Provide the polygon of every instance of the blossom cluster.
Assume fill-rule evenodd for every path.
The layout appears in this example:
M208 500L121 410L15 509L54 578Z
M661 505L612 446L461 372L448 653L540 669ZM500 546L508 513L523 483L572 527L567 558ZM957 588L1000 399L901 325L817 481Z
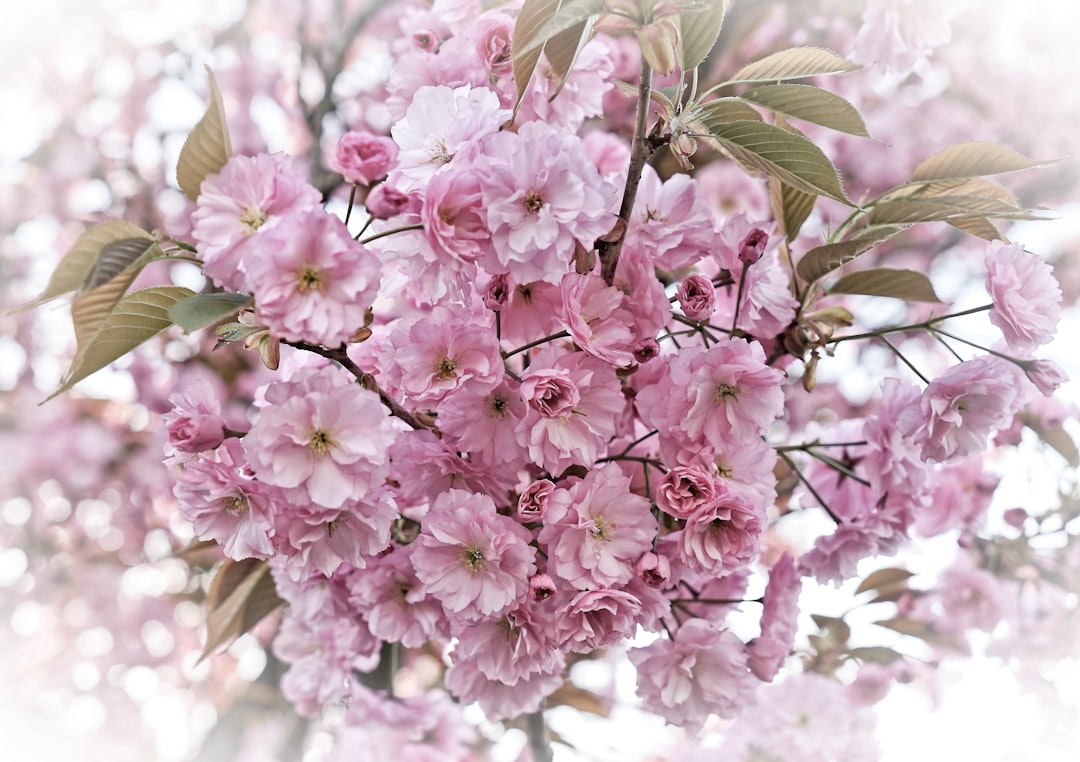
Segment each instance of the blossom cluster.
M193 386L177 396L167 422L180 513L233 559L267 559L287 610L273 649L290 666L282 690L308 716L334 701L372 702L354 676L375 668L382 644L449 646L445 690L497 720L535 711L565 681L570 660L648 632L657 638L630 651L644 707L675 724L697 730L713 715L730 718L781 670L794 644L801 580L845 581L862 558L893 553L914 531L929 535L969 525L978 515L968 504L951 511L948 493L982 477L973 460L1040 392L1047 396L1064 378L1058 367L1030 356L1055 333L1060 292L1042 259L998 240L988 246L986 276L992 320L1016 358L994 350L954 364L923 387L886 377L877 404L839 423L809 422L792 339L804 306L791 286L788 248L770 213L721 208L695 176L643 168L629 216L618 217L631 149L614 59L634 50L603 34L586 43L556 98L545 58L519 103L508 57L515 18L496 10L419 27L406 14L386 88L389 135L351 129L337 144L330 166L360 192L364 211L349 198L351 226L322 206L321 193L281 154L236 155L203 182L192 216L195 251L214 285L254 297L252 321L273 339L311 353L286 352L277 377L256 392L248 431L229 430L211 391ZM769 552L770 530L796 509L818 510L836 525L802 552ZM766 578L757 637L742 638L727 623L756 578ZM613 233L622 240L614 277L606 280L590 255ZM607 116L607 130L589 129Z

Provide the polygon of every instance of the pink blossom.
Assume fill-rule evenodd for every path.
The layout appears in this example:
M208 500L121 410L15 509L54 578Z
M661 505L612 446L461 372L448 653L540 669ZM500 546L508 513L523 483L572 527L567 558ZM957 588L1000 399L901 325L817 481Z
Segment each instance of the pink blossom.
M362 498L383 482L387 473L387 451L395 435L389 416L376 394L350 382L342 372L331 366L318 371L307 371L286 382L274 382L265 391L266 405L244 441L244 449L258 478L274 486L290 489L299 488L306 499L323 508L339 508L348 501Z
M168 436L168 448L184 453L196 453L216 448L225 440L226 426L221 414L220 401L206 381L198 379L182 392L170 396L169 400L174 408L163 416Z
M561 608L557 616L557 640L570 652L585 653L614 645L634 633L642 604L636 597L625 591L601 588L574 593Z
M715 447L721 447L727 438L743 441L760 436L775 418L779 417L783 410L782 373L765 365L764 351L759 343L728 338L690 361L690 385L686 391L690 404L682 423L683 430L693 439L702 437Z
M421 214L425 234L436 254L450 262L474 263L490 246L491 236L484 224L480 186L472 167L465 166L459 170L451 168L434 176L426 187Z
M556 584L550 575L544 573L532 576L529 581L530 595L530 599L536 602L544 601L556 593L558 589Z
M539 537L540 542L548 547L548 568L581 589L609 587L627 582L634 576L634 565L643 553L649 550L656 531L656 522L649 509L649 500L630 492L630 481L615 464L607 464L592 470L584 479L565 490L559 490L560 500L552 496Z
M304 579L315 573L330 576L343 564L355 568L365 568L367 559L386 549L389 543L391 526L399 515L393 504L381 496L362 501L348 502L338 511L299 511L289 518L286 529L282 532L287 538L287 545L283 542L280 551L288 556L287 570L294 579ZM279 524L285 524L285 520L279 520Z
M384 370L404 395L417 404L434 404L442 401L450 394L466 386L479 393L485 393L495 388L503 379L504 365L494 333L489 325L477 321L464 311L439 306L428 314L397 328L390 336L381 359Z
M951 40L951 19L963 6L962 0L869 0L862 16L863 24L856 38L852 61L879 69L883 75L901 78L909 73L934 50Z
M366 131L349 131L339 139L334 154L330 157L329 164L331 169L341 174L347 182L359 185L369 185L375 180L385 176L393 166L398 154L398 145L388 137L375 135Z
M769 241L769 236L767 232L757 227L753 227L742 239L739 244L737 256L739 261L745 266L753 265L759 261L764 253Z
M604 96L613 86L610 80L614 69L609 45L595 37L581 48L568 75L559 90L555 89L561 78L557 77L546 57L542 57L522 99L518 118L522 120L536 120L553 126L568 134L577 133L586 118L603 114Z
M992 298L993 306L989 313L990 321L1003 331L1006 342L1015 349L1029 351L1050 341L1054 336L1060 316L1061 291L1050 266L1039 257L1024 250L1021 244L1006 244L996 239L989 245L986 255L986 287Z
M511 286L508 277L504 274L500 274L491 277L485 287L483 294L483 299L485 307L496 312L501 312L508 302L511 294Z
M605 284L602 278L595 274L583 275L568 273L563 279L560 287L563 297L563 319L569 333L579 347L594 357L616 366L627 367L633 364L633 344L635 338L630 328L633 322L631 312L624 304L626 297L619 289Z
M465 85L454 88L440 85L421 87L416 90L403 118L397 121L390 131L400 149L398 167L391 179L399 189L406 191L423 186L467 144L496 132L510 113L501 107L496 93L486 88Z
M648 552L642 555L635 566L635 571L637 578L650 587L661 589L666 589L670 586L671 574L671 567L669 559L665 556L652 552Z
M452 488L438 497L423 521L422 533L417 539L413 559L417 576L424 584L428 593L441 601L445 609L465 621L501 614L526 599L529 578L535 571L535 549L528 544L531 539L529 532L512 519L499 515L491 498L485 495Z
M625 404L615 372L609 365L581 352L556 356L552 364L550 355L539 357L522 376L522 393L528 403L526 414L518 424L517 441L526 448L532 461L554 475L560 474L573 464L592 465L599 456L602 447L615 433L615 418Z
M454 663L470 661L489 679L512 685L534 674L558 671L563 665L563 655L552 638L552 628L546 614L534 608L535 604L527 602L500 617L467 624L456 633L458 641L453 654Z
M1069 380L1068 374L1055 361L1044 359L1034 359L1026 362L1022 367L1026 376L1035 386L1044 397L1052 397L1059 386Z
M760 636L748 644L748 665L755 676L767 682L773 679L793 647L797 629L798 603L802 585L802 580L790 555L785 554L770 568L768 585L765 592Z
M691 515L707 509L716 503L724 493L718 480L701 466L696 464L687 466L677 466L671 469L655 484L655 499L659 508L673 517L679 519L688 519Z
M661 638L646 647L630 649L629 656L638 673L638 695L643 699L646 709L691 732L697 732L712 713L727 718L734 716L740 708L750 702L755 682L748 669L742 642L729 631L717 629L702 619L690 619L680 627L673 640Z
M517 133L501 132L490 135L484 140L473 163L480 185L487 228L491 232L492 245L479 263L491 274L508 273L516 282L525 283L539 280L557 284L569 270L576 241L591 249L595 240L611 228L614 218L610 210L613 194L585 153L578 138L555 127L536 122L527 122Z
M799 568L801 573L813 576L821 583L828 582L838 585L856 574L856 564L864 558L895 553L901 542L906 539L906 523L887 513L873 511L862 516L858 520L840 524L834 533L817 538L813 549L800 558Z
M516 441L516 425L525 413L525 404L517 391L513 390L506 380L489 391L467 387L445 399L439 409L438 425L443 434L451 439L459 450L482 457L485 462L503 464L524 462L525 454Z
M319 192L291 167L289 159L283 154L254 156L233 156L216 175L209 176L204 181L192 218L198 254L203 263L203 272L221 286L239 291L250 292L245 276L247 264L245 254L257 247L262 252L262 244L253 243L255 235L271 230L288 216L317 209L321 199Z
M213 539L222 545L226 556L238 560L246 558L269 558L274 550L271 540L273 535L272 492L267 486L250 478L239 440L231 438L215 451L183 461L173 489L180 514L192 524L199 539Z
M388 642L400 642L405 648L419 648L431 639L448 636L448 623L441 604L428 594L415 573L411 558L416 546L412 544L402 547L397 547L391 552L370 561L362 573L348 577L349 601L364 615L372 634Z
M373 303L378 291L381 276L378 258L353 238L341 219L316 209L308 214L295 216L278 226L263 239L265 248L245 259L256 303L256 317L274 336L291 341L305 341L336 348L353 336L365 323L365 312Z
M418 194L408 194L392 186L383 183L371 189L364 202L365 207L371 216L376 219L388 219L402 214L419 212L420 200Z
M453 663L445 674L444 681L447 690L464 703L477 702L488 718L493 721L509 719L538 710L544 699L565 683L563 665L549 672L536 672L518 680L512 685L487 678L472 660Z
M687 174L676 173L664 182L650 165L646 165L642 173L634 208L627 231L627 245L646 252L652 265L666 271L672 271L692 265L707 255L713 248L716 235L714 220L698 189L696 181Z
M684 560L691 569L720 576L732 572L749 563L758 552L760 536L767 524L764 511L748 502L735 490L723 484L717 484L717 498L687 518L686 523L679 535L679 546Z
M532 483L520 494L517 511L519 519L524 523L540 522L544 520L549 499L555 488L555 484L551 480L542 479Z
M1018 391L1017 373L1011 364L998 358L986 355L955 365L943 375L932 381L923 392L918 409L905 411L905 421L912 431L915 443L920 446L923 458L940 462L981 451L986 447L988 437L997 430L1008 426L1021 401Z
M521 345L552 334L560 330L561 316L562 293L557 285L538 281L533 283L515 284L510 280L511 289L509 303L505 305L501 313L502 331L503 340L512 346Z
M715 309L715 290L710 280L704 276L693 274L684 279L677 290L677 296L684 315L691 320L698 321L707 321Z

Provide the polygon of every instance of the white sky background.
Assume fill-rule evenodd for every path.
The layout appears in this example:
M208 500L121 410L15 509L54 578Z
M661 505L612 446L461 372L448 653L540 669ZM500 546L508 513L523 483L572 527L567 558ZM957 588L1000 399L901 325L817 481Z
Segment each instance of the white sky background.
M883 762L958 760L988 762L1064 762L1080 758L1080 715L1076 717L1077 738L1042 740L1047 719L1035 697L1021 692L1010 673L992 660L976 659L949 665L943 677L948 686L935 707L919 689L898 687L879 706L879 736L885 753ZM235 16L240 0L212 3L127 0L38 0L5 3L0 30L0 66L6 67L24 53L49 49L56 44L61 27L70 33L73 18L82 24L99 13L125 17L124 36L151 42L172 37L202 17L208 7L225 17ZM34 680L8 658L0 658L0 758L13 762L70 759L113 759L125 730L113 727L105 738L94 733L108 722L94 703L51 709L48 715L35 711ZM593 746L598 759L626 759L601 750L615 742L622 754L655 746L661 723L629 711L627 719L594 723L586 718L561 720L568 734L581 735L583 748ZM20 157L32 149L38 135L61 115L36 110L33 91L0 90L0 173L5 159ZM1053 20L1042 26L1044 35L1076 35L1080 25L1080 7L1069 0L974 0L975 12L1022 14L1049 13ZM1034 252L1054 250L1080 237L1080 198L1076 205L1060 210L1059 220L1026 226L1023 236L1013 235ZM185 702L164 693L143 718L164 733L159 751L167 759L184 747L183 740L167 735L186 728ZM1063 320L1057 340L1045 353L1059 361L1075 379L1080 379L1080 356L1076 349L1080 318L1074 310ZM1003 508L1029 499L1027 474L1019 473L1005 483L997 499ZM1065 664L1055 680L1080 708L1080 663ZM21 563L17 555L0 549L0 590ZM1061 63L1062 87L1077 87L1073 79L1080 70L1080 59ZM1039 38L1015 41L1002 55L1016 56L1041 45ZM201 110L201 104L188 101L178 108L194 122ZM619 673L620 692L632 697L634 683ZM1070 399L1080 401L1080 380L1065 388ZM17 350L0 342L0 361ZM812 607L819 595L809 592L803 602ZM574 758L561 749L557 758L565 762ZM828 605L830 593L820 593L821 604ZM56 56L72 55L60 47ZM62 727L56 727L56 716L62 717ZM987 342L995 338L988 327Z

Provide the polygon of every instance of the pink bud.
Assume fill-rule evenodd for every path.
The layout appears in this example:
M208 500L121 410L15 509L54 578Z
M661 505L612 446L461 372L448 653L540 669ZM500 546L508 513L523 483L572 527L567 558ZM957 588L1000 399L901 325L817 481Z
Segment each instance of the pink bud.
M510 294L510 286L507 274L499 274L492 277L485 288L483 299L486 308L498 312L507 304Z
M178 451L188 453L196 453L217 448L225 440L226 430L224 422L219 416L209 414L180 417L168 424L167 429L169 443Z
M647 552L641 556L636 565L635 569L637 577L650 587L661 589L667 586L671 576L670 562L666 557L652 552Z
M1022 528L1028 517L1027 511L1022 508L1013 508L1005 511L1003 518L1007 524L1015 528Z
M541 522L548 504L548 500L555 488L554 483L548 480L539 480L529 485L521 495L518 502L518 516L523 523Z
M529 583L531 598L535 601L542 601L548 598L556 592L556 587L553 579L547 573L541 573L530 578Z
M331 168L342 175L347 182L362 185L369 185L372 181L385 176L397 160L398 146L390 137L376 135L365 131L349 131L339 140L334 155L329 159Z
M687 277L680 285L677 291L677 297L684 314L688 318L695 321L704 321L709 319L715 310L715 290L709 279L701 275L694 274Z
M1050 360L1042 359L1037 359L1023 366L1026 376L1044 396L1048 397L1052 396L1058 387L1063 383L1069 380L1068 374L1056 363Z
M637 343L633 349L633 355L636 362L642 364L658 356L660 352L660 348L658 342L653 338L645 338Z
M365 200L365 207L372 216L377 219L387 219L419 209L419 200L413 196L406 194L395 188L382 184L372 189Z
M745 265L751 265L757 262L763 254L768 243L769 237L767 233L759 228L755 227L746 235L739 245L738 259Z
M425 52L434 53L438 50L439 44L438 36L431 30L422 29L413 33L412 39L417 48Z

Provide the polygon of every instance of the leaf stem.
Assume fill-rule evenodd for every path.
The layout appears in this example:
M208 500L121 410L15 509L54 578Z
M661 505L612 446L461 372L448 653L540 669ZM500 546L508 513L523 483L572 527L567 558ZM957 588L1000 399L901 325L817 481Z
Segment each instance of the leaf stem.
M535 340L507 352L502 353L504 360L508 358L532 348L548 342L568 337L569 333L565 331L560 332Z
M949 319L968 315L990 310L993 306L992 304L973 308L954 313L931 318L923 322L898 326L891 326L857 334L851 334L832 338L827 343L836 344L847 341L866 339L879 338L887 334L920 330L937 330L936 325Z
M366 244L370 243L381 238L403 232L418 230L424 230L424 225L417 223L380 232L360 241L361 243Z

